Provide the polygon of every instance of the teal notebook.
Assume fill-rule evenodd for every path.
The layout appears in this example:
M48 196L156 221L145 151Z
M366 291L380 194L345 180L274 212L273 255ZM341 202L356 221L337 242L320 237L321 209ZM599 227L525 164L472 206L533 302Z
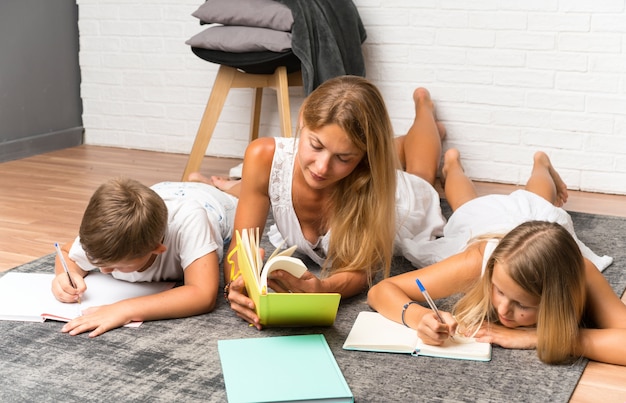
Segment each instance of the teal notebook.
M310 401L337 402L354 402L353 395L323 335L318 333L309 335L302 335L222 340L218 340L218 350L222 367L228 402L287 402Z

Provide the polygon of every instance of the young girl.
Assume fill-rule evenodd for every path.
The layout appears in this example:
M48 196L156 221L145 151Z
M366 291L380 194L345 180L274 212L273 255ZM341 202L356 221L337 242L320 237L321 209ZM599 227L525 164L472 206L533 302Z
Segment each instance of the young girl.
M560 363L579 356L614 364L626 365L626 307L614 293L600 272L613 261L609 256L599 257L576 238L569 215L560 207L567 199L566 187L545 153L536 152L532 172L525 189L516 191L509 195L491 195L477 198L472 183L464 174L457 150L451 149L445 154L443 172L446 196L454 212L444 230L446 236L435 241L421 253L414 253L415 260L444 259L425 268L383 280L368 292L368 303L386 317L414 328L426 343L438 345L456 332L507 348L536 349L540 359L547 363ZM425 301L416 283L417 277L434 299L464 293L451 313L441 312L445 323L440 322L431 310L413 301ZM497 231L507 235L497 236Z
M240 196L235 218L235 230L258 227L263 231L270 207L277 224L270 229L269 238L275 246L285 240L287 246L295 245L323 268L323 278L318 278L308 271L299 279L283 271L274 272L269 284L276 292L336 292L347 298L364 291L378 271L387 274L394 251L394 239L413 238L426 241L440 235L445 221L440 211L438 194L433 187L440 159L441 139L434 113L434 106L426 89L417 89L414 93L416 118L408 134L395 141L391 125L383 99L376 87L363 77L344 76L326 81L304 100L299 117L299 138L261 138L251 143L245 152L240 188L230 191ZM253 303L244 293L244 283L241 277L231 279L239 270L226 267L225 274L227 285L225 293L232 307L240 317L260 328ZM207 180L199 175L193 175L190 180ZM406 168L406 172L397 169L401 164Z

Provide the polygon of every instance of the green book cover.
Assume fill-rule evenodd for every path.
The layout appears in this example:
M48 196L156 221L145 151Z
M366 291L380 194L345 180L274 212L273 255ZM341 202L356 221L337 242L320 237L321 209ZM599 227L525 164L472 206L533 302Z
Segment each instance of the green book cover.
M218 340L218 350L222 367L228 402L287 402L310 401L339 402L354 402L353 395L323 335L319 334L304 335Z

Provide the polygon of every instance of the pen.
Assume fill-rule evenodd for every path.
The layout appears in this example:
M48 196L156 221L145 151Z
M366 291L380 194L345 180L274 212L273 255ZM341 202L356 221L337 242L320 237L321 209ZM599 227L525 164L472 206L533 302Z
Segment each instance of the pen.
M421 292L425 298L427 302L430 307L435 313L438 319L442 324L446 324L446 323L440 313L434 302L425 288L418 278L416 278L416 282ZM452 336L449 337L453 338Z
M71 286L75 289L77 289L76 285L72 279L66 262L58 244L58 243L55 242L55 247L57 254L58 255L64 270L68 277ZM77 302L80 304L80 296Z

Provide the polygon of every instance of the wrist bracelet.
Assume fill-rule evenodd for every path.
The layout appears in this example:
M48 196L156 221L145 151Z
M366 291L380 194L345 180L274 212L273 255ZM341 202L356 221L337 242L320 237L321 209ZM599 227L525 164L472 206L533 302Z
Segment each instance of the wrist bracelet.
M223 293L225 299L229 304L230 302L230 301L228 297L229 295L230 286L232 282L229 282L224 286Z
M409 327L405 321L405 313L408 307L412 304L418 304L419 306L419 303L415 301L410 301L403 305L403 308L401 314L401 319L404 326Z

